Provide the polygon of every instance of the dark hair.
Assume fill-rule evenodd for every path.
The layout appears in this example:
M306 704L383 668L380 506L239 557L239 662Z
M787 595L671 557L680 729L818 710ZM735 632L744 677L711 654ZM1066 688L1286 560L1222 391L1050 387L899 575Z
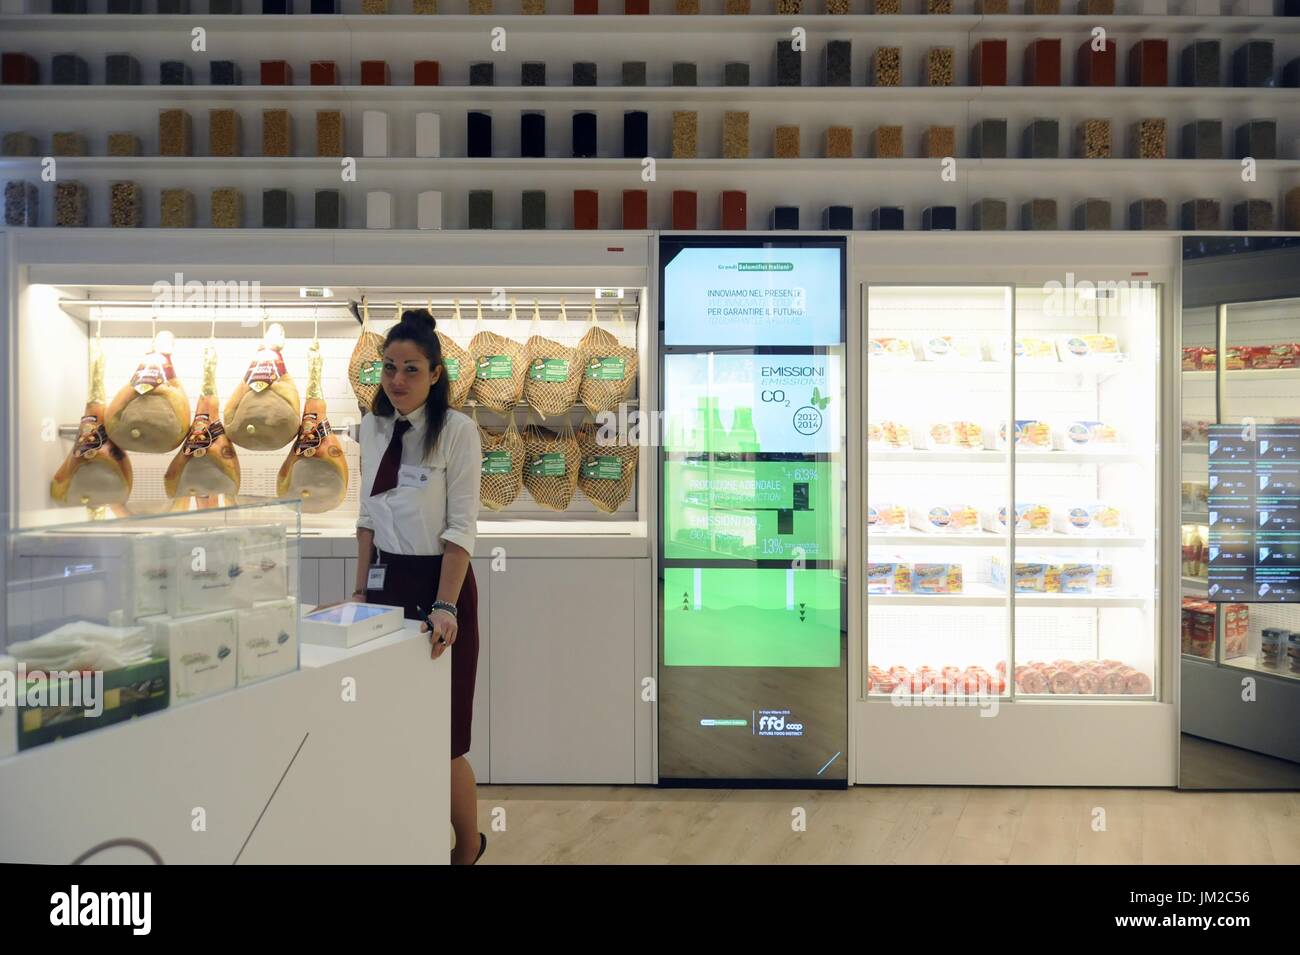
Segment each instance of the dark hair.
M404 311L399 322L388 331L383 344L383 351L394 342L407 341L414 343L428 358L431 370L443 363L441 344L436 332L436 321L431 313L424 309L409 309ZM425 403L426 418L423 459L427 461L435 447L444 428L449 404L449 382L445 366L442 374L432 386ZM373 400L371 412L386 418L395 414L395 409L382 386Z

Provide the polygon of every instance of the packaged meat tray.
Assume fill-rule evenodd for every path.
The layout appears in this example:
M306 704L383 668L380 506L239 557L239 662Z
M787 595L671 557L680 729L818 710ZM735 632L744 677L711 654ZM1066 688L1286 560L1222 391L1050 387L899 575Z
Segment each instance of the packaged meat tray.
M901 450L913 448L911 428L900 422L889 420L867 421L867 442L869 448Z
M909 518L912 527L928 533L941 534L977 534L981 532L979 508L972 504L941 504L928 507L914 507L910 509Z
M916 360L911 342L906 338L883 337L874 337L867 340L867 354L869 360L874 361L911 363Z
M901 504L880 502L873 504L869 503L867 507L867 524L869 532L881 533L902 531L908 528L907 508Z
M975 422L966 420L953 420L932 422L917 427L913 434L913 444L917 449L928 450L963 450L976 451L985 449L984 440L985 431L981 425Z
M1117 336L1105 334L1062 335L1057 341L1057 348L1060 359L1064 362L1083 360L1101 360L1118 361L1124 359Z
M1054 445L1057 450L1114 450L1119 447L1118 431L1115 427L1105 422L1086 420L1076 420L1062 423L1054 432Z
M1120 534L1123 530L1122 518L1118 509L1104 502L1096 501L1076 503L1053 509L1054 526L1059 532L1072 535L1111 534Z
M1037 661L1015 667L1014 676L1017 692L1028 695L1151 695L1152 683L1150 676L1132 667L1115 660L1098 661L1094 660L1081 661L1057 660L1050 664Z
M976 336L950 335L935 335L916 338L914 344L915 351L921 360L961 363L981 362L984 358L981 340Z

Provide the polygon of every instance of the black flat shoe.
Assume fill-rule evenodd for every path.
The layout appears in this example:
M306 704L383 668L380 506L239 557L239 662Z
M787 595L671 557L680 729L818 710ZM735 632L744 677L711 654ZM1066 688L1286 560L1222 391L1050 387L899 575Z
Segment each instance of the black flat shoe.
M480 832L480 849L473 863L470 864L476 864L482 857L486 849L487 843L487 839L484 833Z

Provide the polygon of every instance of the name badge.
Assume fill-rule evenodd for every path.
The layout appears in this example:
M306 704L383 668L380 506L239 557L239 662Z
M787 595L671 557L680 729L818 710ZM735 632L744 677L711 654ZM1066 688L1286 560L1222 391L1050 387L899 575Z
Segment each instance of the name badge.
M430 481L432 468L414 465L403 465L399 468L398 487L424 488L428 486Z
M367 586L367 590L383 590L385 585L386 573L386 565L379 564L368 567Z

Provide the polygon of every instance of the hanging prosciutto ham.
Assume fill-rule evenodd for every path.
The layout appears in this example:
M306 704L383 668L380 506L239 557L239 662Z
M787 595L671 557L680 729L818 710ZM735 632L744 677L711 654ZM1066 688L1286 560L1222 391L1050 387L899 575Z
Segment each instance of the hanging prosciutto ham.
M181 443L188 431L190 406L186 393L173 368L171 357L175 341L171 332L161 331L155 336L150 350L141 360L129 383L120 389L109 406L105 423L106 431L112 442L125 451L163 453L172 451Z
M53 499L60 504L99 507L121 505L130 497L133 484L132 468L128 456L108 437L105 425L104 359L98 337L91 344L89 396L73 448L52 479L50 492Z
M281 498L302 497L302 511L309 513L321 513L339 506L346 496L348 485L348 468L344 453L326 418L326 403L323 395L321 378L323 361L318 341L313 341L308 356L309 376L307 397L296 441L278 473L277 492Z
M221 420L216 381L217 355L215 347L210 344L205 348L203 356L203 385L189 433L165 473L164 486L168 497L230 495L237 494L240 483L240 468L235 449L225 431Z
M300 410L299 393L285 366L282 353L286 338L283 326L277 323L269 326L259 349L250 363L244 378L228 400L224 413L227 433L234 444L250 450L277 450L292 441L298 429Z

